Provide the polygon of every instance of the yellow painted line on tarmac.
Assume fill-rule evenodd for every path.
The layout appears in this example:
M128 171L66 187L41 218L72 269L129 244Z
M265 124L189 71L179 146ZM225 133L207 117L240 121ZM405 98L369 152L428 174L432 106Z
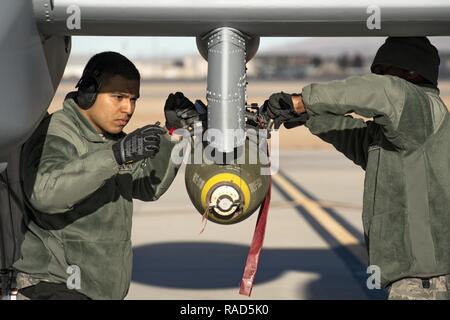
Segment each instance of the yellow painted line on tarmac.
M310 199L285 178L278 174L272 176L273 181L278 184L282 190L288 194L296 205L300 205L341 245L345 247L363 264L367 264L367 255L363 246L362 247L360 241L331 216L315 201Z

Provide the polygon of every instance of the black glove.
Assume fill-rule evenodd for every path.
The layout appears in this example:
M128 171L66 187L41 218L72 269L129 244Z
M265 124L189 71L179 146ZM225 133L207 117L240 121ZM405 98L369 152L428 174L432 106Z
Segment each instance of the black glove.
M127 135L112 146L113 152L116 160L119 165L135 162L147 158L152 158L159 152L161 137L166 131L161 127L159 126L159 122L155 123L157 124L145 126L134 131Z
M177 129L182 128L186 128L191 125L196 121L199 120L199 113L196 108L194 104L180 92L173 94L169 94L165 104L164 110L166 121L166 128L170 129L174 128Z
M288 129L305 124L309 117L306 112L301 114L296 113L293 106L292 101L292 95L282 92L271 95L269 99L264 102L261 112L264 116L265 115L274 121L274 128L277 129L284 123L285 127Z
M306 112L304 112L300 114L296 114L296 117L286 121L283 123L285 128L287 129L291 129L295 127L300 126L305 124L309 118L309 114Z

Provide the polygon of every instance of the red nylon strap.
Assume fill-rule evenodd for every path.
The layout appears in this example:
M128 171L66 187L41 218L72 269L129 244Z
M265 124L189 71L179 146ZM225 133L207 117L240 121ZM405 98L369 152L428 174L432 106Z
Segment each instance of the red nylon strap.
M175 127L172 128L168 128L168 132L170 136L171 134L171 137L176 129Z
M256 225L252 241L247 258L242 279L241 281L239 293L243 295L250 296L252 290L255 277L257 271L260 253L263 245L268 212L269 210L271 195L271 178L269 175L269 187L265 198L260 208Z

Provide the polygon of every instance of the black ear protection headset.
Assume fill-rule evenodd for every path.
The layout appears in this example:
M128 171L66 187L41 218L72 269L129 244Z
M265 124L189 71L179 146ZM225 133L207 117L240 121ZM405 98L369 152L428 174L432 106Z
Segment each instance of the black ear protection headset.
M80 107L84 109L88 109L95 103L96 97L101 85L100 76L101 70L97 68L93 70L85 70L82 76L76 84L75 88L78 88L77 95L77 102Z

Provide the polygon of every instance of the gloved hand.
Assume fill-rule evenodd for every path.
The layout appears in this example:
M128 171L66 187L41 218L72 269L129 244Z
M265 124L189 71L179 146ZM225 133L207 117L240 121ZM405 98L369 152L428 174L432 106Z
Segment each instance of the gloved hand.
M294 107L292 101L292 95L282 92L272 94L269 99L265 101L262 108L261 113L262 114L274 120L274 128L277 129L283 124L288 129L301 125L305 124L309 117L306 112L299 114L295 112Z
M161 137L166 131L160 126L158 121L156 124L148 125L138 129L125 136L125 137L115 143L112 147L115 159L119 165L135 162L147 158L152 158L159 152Z
M295 115L297 116L288 120L283 123L285 128L287 129L291 129L295 127L303 125L308 121L309 117L308 113L305 112L298 114Z
M180 92L176 92L175 94L169 94L165 104L164 110L166 121L166 128L171 129L187 128L188 126L192 125L195 121L199 120L199 113L194 104Z

